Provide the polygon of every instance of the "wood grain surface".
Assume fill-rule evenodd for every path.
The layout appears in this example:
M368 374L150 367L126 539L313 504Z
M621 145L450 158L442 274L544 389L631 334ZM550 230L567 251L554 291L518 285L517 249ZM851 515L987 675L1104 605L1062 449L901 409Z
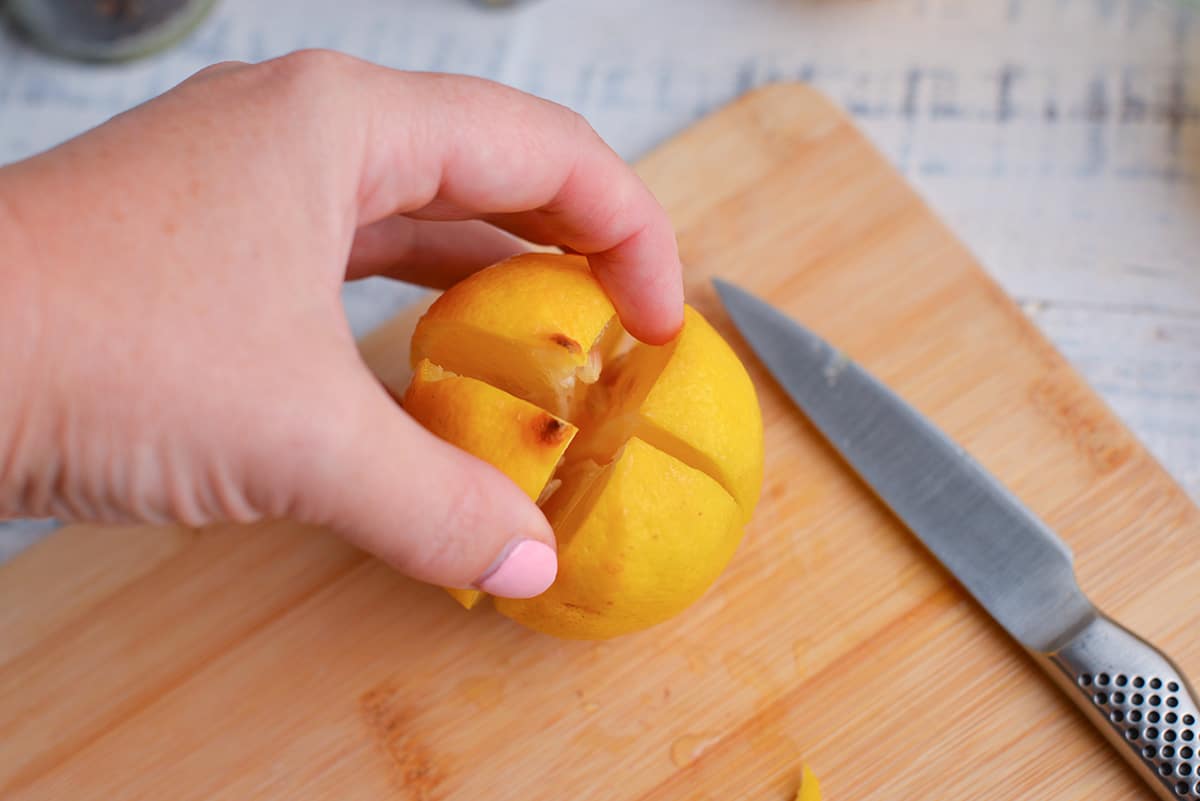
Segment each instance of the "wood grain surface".
M522 629L490 611L466 614L439 590L409 581L324 533L283 524L199 531L67 529L0 569L0 796L9 799L414 799L790 799L804 759L819 774L827 798L1120 799L1150 797L1114 754L1043 676L836 459L737 340L706 281L719 274L767 297L846 350L945 428L1060 531L1076 552L1081 583L1103 608L1167 649L1187 672L1200 673L1200 521L1195 507L836 108L803 85L779 85L752 93L658 149L638 166L679 227L691 301L724 332L746 360L760 391L767 429L767 477L762 503L728 572L696 607L657 629L604 643L561 642ZM403 335L371 342L369 359L393 367L405 359Z

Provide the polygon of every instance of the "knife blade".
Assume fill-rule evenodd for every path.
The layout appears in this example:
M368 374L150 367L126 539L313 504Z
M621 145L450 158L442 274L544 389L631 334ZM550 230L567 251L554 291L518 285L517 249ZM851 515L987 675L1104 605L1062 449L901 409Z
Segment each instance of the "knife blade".
M767 303L730 283L714 278L714 286L737 329L785 392L860 478L918 538L1010 636L1025 648L1162 798L1200 801L1200 707L1184 673L1164 654L1099 611L1079 588L1069 547L960 446L887 387L824 340Z

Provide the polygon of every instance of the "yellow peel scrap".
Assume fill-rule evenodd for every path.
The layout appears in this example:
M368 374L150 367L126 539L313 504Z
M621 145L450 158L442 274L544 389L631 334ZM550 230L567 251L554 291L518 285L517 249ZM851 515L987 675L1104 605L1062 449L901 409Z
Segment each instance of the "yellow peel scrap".
M796 793L795 801L821 801L821 794L819 782L807 764L804 764L802 770L801 784Z

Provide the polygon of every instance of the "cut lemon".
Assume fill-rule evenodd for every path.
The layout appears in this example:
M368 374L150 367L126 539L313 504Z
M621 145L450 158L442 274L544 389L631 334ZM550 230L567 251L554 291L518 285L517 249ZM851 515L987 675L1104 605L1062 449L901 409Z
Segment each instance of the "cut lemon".
M592 276L584 259L550 254L528 254L504 262L503 270L492 268L473 274L442 295L421 319L412 338L413 363L426 359L448 370L477 378L565 418L571 414L577 385L594 382L599 375L605 334L611 327L614 335L618 332L613 305Z
M559 489L566 501L549 521L558 533L559 575L549 590L534 599L495 599L495 608L521 624L562 638L601 639L648 627L676 615L696 600L712 583L727 564L741 537L741 513L736 503L711 477L635 437L626 443L617 459L585 480Z
M732 349L700 314L688 306L682 331L670 344L655 347L633 342L618 323L613 306L581 258L540 253L517 256L471 276L444 293L417 324L412 341L413 379L404 397L404 409L434 433L499 468L542 506L558 538L559 576L549 590L534 599L496 599L496 609L523 625L558 637L598 639L644 629L676 615L702 595L729 562L757 502L762 483L763 435L761 415L752 382ZM468 608L479 599L477 590L450 590Z
M800 786L797 791L795 801L821 801L822 797L819 782L807 764L802 767L802 777Z
M537 501L551 481L555 470L577 430L575 426L528 402L510 395L482 381L450 373L424 359L415 366L413 378L403 398L403 408L433 433L500 469L532 499ZM478 590L449 588L449 592L469 610L483 595Z

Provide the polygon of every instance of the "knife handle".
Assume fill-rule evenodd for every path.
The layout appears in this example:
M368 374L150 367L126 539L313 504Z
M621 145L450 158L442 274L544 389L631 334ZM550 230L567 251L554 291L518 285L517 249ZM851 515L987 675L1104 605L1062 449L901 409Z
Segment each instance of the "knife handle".
M1037 654L1050 674L1161 798L1176 801L1200 801L1200 710L1195 693L1180 670L1159 650L1099 612L1063 646L1054 652Z

